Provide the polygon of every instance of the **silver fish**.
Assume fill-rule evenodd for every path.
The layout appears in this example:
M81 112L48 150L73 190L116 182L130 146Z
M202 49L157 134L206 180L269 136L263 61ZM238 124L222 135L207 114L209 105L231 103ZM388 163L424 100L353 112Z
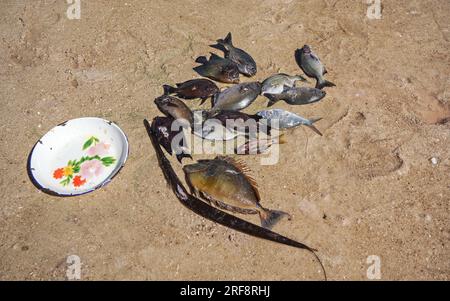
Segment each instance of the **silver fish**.
M337 85L324 79L324 76L327 72L326 68L318 57L318 56L314 54L309 46L306 45L302 48L296 50L295 55L296 60L298 64L305 74L310 77L315 78L317 81L316 88L321 89L325 87L333 87Z
M233 86L215 95L212 102L213 108L212 106L211 115L223 110L239 111L244 109L251 105L261 93L261 83L257 82L251 82L249 83L245 83Z
M316 128L314 124L323 118L307 119L302 117L294 113L280 109L275 109L273 110L269 110L258 112L256 115L264 118L260 120L261 123L265 123L275 129L279 129L279 130L292 128L303 125L308 127L320 136L324 135Z
M300 75L296 75L292 76L282 73L280 73L272 76L263 81L262 86L262 95L266 94L279 94L283 92L284 86L293 87L294 87L296 82L298 81L307 82L307 81L304 77Z
M321 100L326 96L326 92L322 90L316 88L304 87L292 87L284 86L283 92L279 94L272 94L266 93L265 95L270 101L268 105L270 107L279 101L283 100L287 103L293 105L302 105L311 104L317 102Z

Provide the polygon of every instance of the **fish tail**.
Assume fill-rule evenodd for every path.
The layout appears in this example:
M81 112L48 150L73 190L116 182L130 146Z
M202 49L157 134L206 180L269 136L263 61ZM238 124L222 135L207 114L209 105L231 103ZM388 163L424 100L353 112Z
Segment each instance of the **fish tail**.
M337 86L333 83L329 81L322 79L323 80L318 80L316 87L316 88L321 90L326 87L333 87Z
M319 130L313 125L309 125L308 127L313 131L319 135L319 136L323 136L323 134L319 131L321 130Z
M164 93L164 95L168 95L173 94L175 93L177 89L169 85L163 85Z
M272 107L273 105L279 101L279 100L275 94L270 94L267 93L263 95L266 96L269 100L268 107Z
M207 64L208 62L208 60L206 56L202 56L198 57L195 61L196 63L203 64Z
M320 130L317 129L314 124L319 121L323 119L324 118L315 118L310 120L311 124L307 125L308 127L320 136L324 136L323 135L320 131Z
M287 216L290 220L290 216L288 213L281 211L263 209L259 211L259 213L262 227L271 230L283 217Z
M227 33L229 34L224 38L226 39L221 39L217 40L217 44L218 43L226 47L229 46L233 47L232 40L232 35L231 33Z

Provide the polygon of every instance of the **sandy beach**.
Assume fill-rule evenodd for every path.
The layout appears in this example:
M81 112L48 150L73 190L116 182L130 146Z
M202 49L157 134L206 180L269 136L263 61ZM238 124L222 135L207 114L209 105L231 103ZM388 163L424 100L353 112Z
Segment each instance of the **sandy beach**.
M316 248L331 280L368 280L372 263L378 262L382 280L450 280L450 2L446 0L382 0L381 20L368 18L366 1L332 0L259 0L237 1L172 0L81 1L80 19L68 19L66 1L2 0L0 4L0 110L1 122L0 167L0 280L67 280L67 256L76 255L81 261L81 280L321 280L320 266L309 253L240 234L199 217L181 205L166 184L142 121L161 115L152 100L162 94L162 84L173 84L200 77L192 70L198 56L218 51L207 46L232 31L235 45L249 52L258 64L258 74L252 80L261 81L275 73L303 74L293 58L295 50L309 43L327 66L327 78L338 86L327 90L328 96L318 104L292 107L281 101L273 107L289 110L307 118L322 117L316 126L324 133L322 138L306 128L291 129L286 135L287 143L281 146L279 163L272 166L261 166L259 157L252 156L240 158L253 170L264 206L289 212L294 218L282 221L274 228L277 232ZM57 198L38 191L28 177L26 165L31 148L46 132L63 121L84 116L95 116L114 121L125 131L131 144L128 163L110 185L91 194L70 198ZM260 97L245 112L254 113L267 108L267 99ZM258 216L240 216L258 225ZM198 100L186 101L193 108L200 108ZM174 165L182 178L181 166L173 159ZM212 158L196 154L193 159Z

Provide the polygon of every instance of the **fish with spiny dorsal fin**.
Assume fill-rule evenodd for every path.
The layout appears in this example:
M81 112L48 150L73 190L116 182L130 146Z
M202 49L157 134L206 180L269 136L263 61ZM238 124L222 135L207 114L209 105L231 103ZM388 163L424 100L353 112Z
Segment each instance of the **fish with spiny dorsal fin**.
M266 209L260 205L260 196L256 182L249 174L250 170L244 163L235 160L230 157L218 157L213 160L201 160L195 164L184 166L183 169L188 185L193 193L204 199L219 208L232 212L244 214L258 214L261 220L262 228L270 229L280 220L286 216L290 218L289 214L284 212Z

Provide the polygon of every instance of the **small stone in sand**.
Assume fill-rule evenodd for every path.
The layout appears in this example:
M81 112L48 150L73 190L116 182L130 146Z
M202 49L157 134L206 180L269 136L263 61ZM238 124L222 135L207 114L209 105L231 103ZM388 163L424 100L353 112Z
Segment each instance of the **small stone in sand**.
M439 162L439 159L435 157L433 157L432 159L431 157L431 162L433 166L437 166Z

